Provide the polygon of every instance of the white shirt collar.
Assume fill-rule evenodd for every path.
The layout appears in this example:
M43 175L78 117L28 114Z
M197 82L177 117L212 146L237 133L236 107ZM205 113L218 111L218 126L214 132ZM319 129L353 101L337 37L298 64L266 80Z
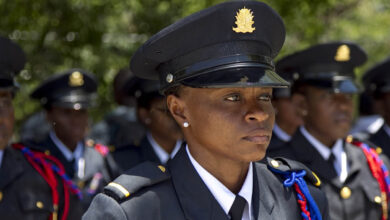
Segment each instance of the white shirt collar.
M390 127L386 124L384 124L384 129L388 136L390 136Z
M235 199L235 194L230 191L230 190L211 174L200 165L192 156L189 150L187 144L186 149L187 153L192 164L199 175L210 191L223 209L227 215ZM245 199L247 203L245 207L242 220L251 220L253 214L251 201L252 203L253 183L253 172L252 163L250 163L247 175L242 187L238 194Z
M73 152L68 149L68 147L66 147L56 135L54 131L50 131L49 136L50 134L50 137L54 143L64 156L65 157L67 161L71 161L74 157L75 161L78 161L83 155L83 144L80 142L78 142L76 147L74 151Z
M1 166L4 152L4 150L0 150L0 168Z
M346 158L346 154L343 147L343 141L342 139L338 139L335 143L332 148L330 148L326 146L319 141L307 131L304 127L305 126L300 126L300 130L305 137L311 144L321 155L325 160L329 159L331 152L335 156L334 167L339 176L341 181L342 181L343 183L347 176L348 166Z
M181 139L177 141L175 146L170 155L158 144L149 132L147 132L146 136L148 140L156 154L160 161L165 165L168 160L173 158L179 150L182 143Z
M275 134L276 134L278 138L286 142L290 141L291 137L291 136L284 131L275 123L274 126L273 130Z

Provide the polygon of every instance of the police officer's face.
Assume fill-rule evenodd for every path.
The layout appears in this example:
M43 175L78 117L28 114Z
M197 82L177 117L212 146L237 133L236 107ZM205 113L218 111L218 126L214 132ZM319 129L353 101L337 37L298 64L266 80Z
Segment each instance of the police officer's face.
M327 90L310 86L306 86L304 94L304 103L303 107L307 114L304 118L306 129L313 135L324 144L330 147L337 139L346 137L350 129L352 121L354 104L353 103L353 96L350 94L335 94Z
M10 91L0 91L0 149L4 149L8 144L12 136L14 124L14 111L12 101L12 95Z
M199 155L202 154L210 160L222 161L227 159L232 161L245 162L256 161L263 158L270 140L275 116L273 107L271 103L272 88L220 88L216 89L206 88L194 88L186 87L180 92L179 97L170 94L167 99L169 108L176 121L181 125L185 122L189 122L189 127L183 128L183 132L192 153Z
M150 104L150 109L143 108L139 108L138 111L139 117L142 122L152 134L154 138L161 139L166 139L169 141L175 141L182 138L182 134L179 127L170 114L166 106L165 98L157 98L152 100Z
M274 107L277 112L276 115L276 121L277 123L282 129L290 134L293 134L297 127L298 127L303 124L303 121L302 116L293 102L291 98L279 98L272 101Z
M376 100L375 107L376 105L376 110L377 110L379 114L381 114L387 124L390 125L390 92L386 92L388 93L383 93L380 99Z
M83 109L77 110L53 106L52 108L47 111L47 115L48 119L51 123L54 130L58 138L65 144L70 148L74 148L78 141L81 141L84 137L87 131L88 125L88 114L87 110Z

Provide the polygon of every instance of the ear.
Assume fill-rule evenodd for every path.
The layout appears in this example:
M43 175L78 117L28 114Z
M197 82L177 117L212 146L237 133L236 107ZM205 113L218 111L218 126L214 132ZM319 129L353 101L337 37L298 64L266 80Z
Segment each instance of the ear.
M137 108L137 113L138 119L142 124L146 126L150 124L151 123L151 119L149 114L149 110L145 108L139 107L141 108Z
M305 117L307 116L308 112L308 106L306 97L302 94L300 93L294 93L291 97L291 99L292 103L297 111L298 115L299 115L304 118Z
M186 114L186 106L184 101L183 99L175 95L168 95L166 100L167 102L167 106L172 116L179 125L182 126L184 122L189 122L187 117Z

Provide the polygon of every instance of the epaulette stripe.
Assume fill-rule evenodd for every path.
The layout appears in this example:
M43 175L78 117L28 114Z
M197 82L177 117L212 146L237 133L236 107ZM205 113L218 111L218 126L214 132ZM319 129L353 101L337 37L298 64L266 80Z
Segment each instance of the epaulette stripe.
M313 172L312 173L313 175L317 181L317 182L314 183L315 186L319 187L321 184L321 182L318 176Z
M108 185L113 187L117 189L125 195L125 197L129 197L130 196L130 192L127 190L121 185L114 182L110 182Z

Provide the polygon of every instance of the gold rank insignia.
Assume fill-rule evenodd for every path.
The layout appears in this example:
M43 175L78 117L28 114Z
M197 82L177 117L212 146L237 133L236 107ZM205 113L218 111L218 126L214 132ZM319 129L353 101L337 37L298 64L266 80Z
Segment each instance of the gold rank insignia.
M254 19L253 13L251 10L244 7L238 11L235 17L236 19L235 23L237 26L238 27L233 27L233 31L234 31L237 33L252 33L255 29L256 28L251 26L254 24L253 17Z
M83 75L80 72L76 71L72 73L69 77L69 85L72 87L82 86L84 83Z
M346 45L344 44L338 47L335 57L334 58L334 59L339 62L345 62L350 60L350 48Z

